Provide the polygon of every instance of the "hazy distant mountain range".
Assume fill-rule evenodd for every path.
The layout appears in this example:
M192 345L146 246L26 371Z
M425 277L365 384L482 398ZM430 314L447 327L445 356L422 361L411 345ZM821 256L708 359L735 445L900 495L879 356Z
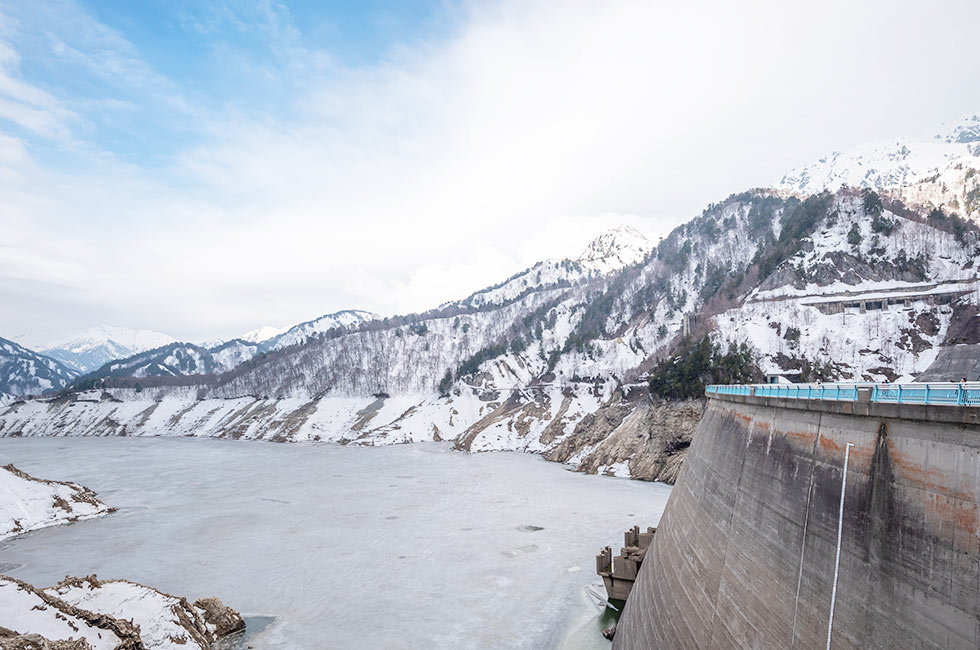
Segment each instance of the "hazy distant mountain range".
M103 325L87 329L77 334L39 348L38 351L57 360L80 373L84 373L97 369L110 360L124 358L131 355L175 342L176 339L168 335L149 330L137 330Z

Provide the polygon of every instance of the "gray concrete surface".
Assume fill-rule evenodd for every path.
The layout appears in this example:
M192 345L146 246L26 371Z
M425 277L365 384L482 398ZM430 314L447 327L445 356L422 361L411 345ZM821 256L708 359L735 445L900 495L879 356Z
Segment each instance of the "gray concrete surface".
M916 380L920 382L943 382L951 380L958 381L964 377L971 381L980 380L980 344L961 344L941 347L936 359Z
M826 645L837 538L838 511L845 445L852 441L843 524L839 583L831 648L836 650L977 649L980 643L980 428L975 423L979 408L842 403L712 395L618 628L613 650L822 650Z

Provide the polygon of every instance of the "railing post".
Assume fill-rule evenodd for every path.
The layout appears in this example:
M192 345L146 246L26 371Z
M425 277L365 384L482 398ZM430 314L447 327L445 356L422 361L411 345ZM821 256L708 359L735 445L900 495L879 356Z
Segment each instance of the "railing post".
M899 404L903 403L903 393L902 386L900 383L898 386L898 402Z
M925 399L924 403L928 405L930 402L930 385L927 383L925 387Z

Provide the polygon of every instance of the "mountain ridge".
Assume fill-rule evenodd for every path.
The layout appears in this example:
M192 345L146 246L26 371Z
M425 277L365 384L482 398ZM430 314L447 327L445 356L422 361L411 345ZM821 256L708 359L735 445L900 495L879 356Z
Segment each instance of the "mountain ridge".
M82 373L96 370L108 361L176 342L175 338L169 335L146 329L135 330L123 327L102 325L89 328L41 347L37 350Z
M980 219L980 114L974 114L941 125L939 132L931 136L910 137L906 136L858 144L846 150L833 152L817 160L790 170L775 184L775 188L800 195L807 195L826 190L834 191L846 186L891 192L910 203L928 208L943 208L975 220Z
M40 395L46 391L63 389L80 374L76 371L68 367L55 359L45 356L4 338L0 338L0 404L6 395L6 400L33 395Z

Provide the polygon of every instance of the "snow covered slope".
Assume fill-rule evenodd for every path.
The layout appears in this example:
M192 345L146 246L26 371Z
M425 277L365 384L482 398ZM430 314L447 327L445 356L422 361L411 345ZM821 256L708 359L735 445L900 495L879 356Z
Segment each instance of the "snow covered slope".
M81 611L28 584L10 577L0 575L0 625L21 636L36 635L47 641L61 641L85 637L86 645L70 646L74 648L91 648L95 650L115 650L119 648L138 647L139 637L133 625L124 622L102 619L89 612ZM32 644L23 639L26 643L11 647L36 648L46 648L45 641L37 640Z
M814 194L826 189L835 191L843 186L888 190L913 204L938 207L976 219L980 216L980 113L942 126L937 134L930 137L900 137L890 140L860 144L847 151L836 152L787 173L775 187L801 195Z
M730 342L748 341L758 352L764 370L776 373L812 369L817 377L868 380L911 381L931 364L947 337L955 313L976 304L980 282L976 265L978 253L976 231L958 234L945 223L907 213L899 214L884 207L880 213L870 213L860 192L839 194L830 212L801 243L800 250L788 258L775 273L751 292L744 304L716 316L719 340Z
M0 338L0 404L14 397L29 395L38 395L48 390L60 390L78 376L78 372L49 357L39 354L11 341Z
M618 226L605 231L592 241L577 259L547 260L538 263L498 284L482 289L461 300L446 303L440 308L479 309L501 305L515 300L532 292L550 288L563 288L618 271L643 261L656 246L637 230L628 226Z
M430 342L433 336L452 330L443 340L460 344L447 351L448 363L430 370L438 375L422 381L410 380L405 375L394 381L380 380L372 391L433 389L448 368L495 342L500 335L497 317L504 314L511 319L525 317L527 308L537 304L540 299L642 261L652 249L652 243L636 230L628 227L618 227L605 232L592 242L579 259L542 262L498 285L419 317L420 324L405 318L394 318L386 327L374 313L356 310L344 310L302 323L257 344L241 339L210 347L179 343L117 360L82 379L79 386L94 387L93 380L128 377L135 378L225 373L263 352L274 353L288 347L306 343L314 338L326 340L339 339L338 343L326 346L345 356L371 355L381 346L402 349L408 354L419 336L425 339L419 352L424 357L445 344ZM325 375L348 368L326 357L318 374ZM292 372L298 390L316 391L315 383L305 384L306 372ZM420 365L401 368L416 375L431 369L423 359ZM253 332L250 338L261 339L272 330L260 329ZM352 383L363 388L365 376L361 373L351 379ZM307 365L290 357L286 365ZM482 317L478 312L499 308ZM364 364L383 363L380 357ZM403 330L410 335L401 340L400 334ZM350 346L351 338L358 338L357 344Z
M290 328L281 328L265 325L240 335L237 339L247 342L256 343L262 343L277 336L286 332Z
M50 642L64 642L74 639L73 643L55 646L61 648L107 650L210 650L221 638L244 629L245 625L240 615L214 598L200 599L192 604L187 599L162 593L155 589L125 580L99 580L94 575L83 578L67 578L53 588L41 589L12 577L0 575L0 626L14 633L14 637L0 639L0 646L14 648L48 648Z
M564 386L555 384L489 392L466 384L444 396L422 393L387 396L322 396L310 398L197 398L195 391L113 389L105 392L87 391L65 399L17 403L0 412L0 436L108 436L188 436L277 441L326 441L352 445L371 446L430 441L455 441L458 449L469 451L516 450L537 453L586 471L604 473L612 466L628 462L633 477L672 481L676 475L677 460L684 447L675 441L690 437L700 417L700 404L651 405L644 386L616 387L615 383L571 382Z
M173 343L176 339L168 335L144 329L138 330L104 325L87 329L75 335L49 344L39 350L46 355L56 359L67 366L81 373L89 372L99 368L108 361L128 357L136 353L149 350Z
M583 267L601 274L607 274L641 262L654 250L655 244L634 228L623 225L608 230L592 241L576 261Z
M91 386L96 382L110 378L176 377L196 375L210 375L224 373L251 359L261 351L258 344L236 339L208 349L189 343L177 342L127 357L109 362L95 371L83 376L75 384L79 386Z
M45 592L74 607L122 620L129 620L138 627L140 639L147 650L209 650L218 639L232 632L244 629L245 623L239 614L223 606L217 599L206 599L192 604L185 598L169 595L147 586L125 580L98 580L95 575L84 578L68 578Z
M0 466L0 540L43 527L101 516L110 513L111 509L96 498L96 494L87 488L71 483L37 479L19 470L12 465Z
M298 324L289 328L285 331L263 342L266 349L278 349L303 342L311 337L339 329L352 329L362 324L378 319L379 315L361 310L343 310L321 316L315 319Z

